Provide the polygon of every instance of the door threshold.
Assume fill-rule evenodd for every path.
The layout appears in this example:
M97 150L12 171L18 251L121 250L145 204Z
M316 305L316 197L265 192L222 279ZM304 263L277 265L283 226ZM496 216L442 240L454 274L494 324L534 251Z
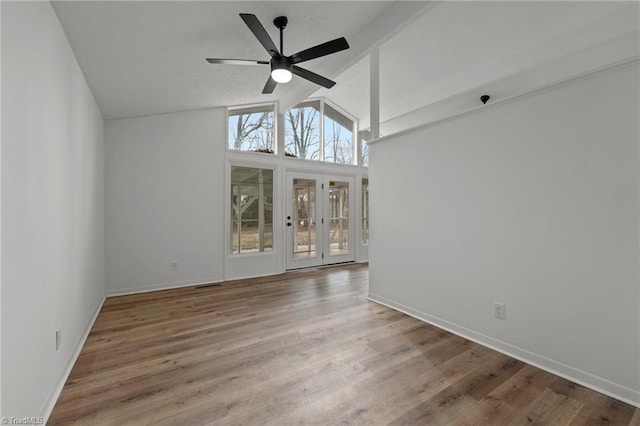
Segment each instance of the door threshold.
M358 263L355 261L348 261L344 262L339 262L330 264L313 266L304 267L289 269L286 270L286 272L299 271L314 270L319 269L323 269L331 267L353 264Z

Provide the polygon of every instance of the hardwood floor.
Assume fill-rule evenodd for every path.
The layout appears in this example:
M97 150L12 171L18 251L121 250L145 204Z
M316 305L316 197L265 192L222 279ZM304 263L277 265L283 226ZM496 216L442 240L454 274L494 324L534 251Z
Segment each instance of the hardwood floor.
M168 424L280 425L299 424L336 425L379 425L448 424L465 425L584 424L640 425L640 410L367 300L368 267L359 264L209 285L110 298L104 305L49 420L49 424L116 425Z

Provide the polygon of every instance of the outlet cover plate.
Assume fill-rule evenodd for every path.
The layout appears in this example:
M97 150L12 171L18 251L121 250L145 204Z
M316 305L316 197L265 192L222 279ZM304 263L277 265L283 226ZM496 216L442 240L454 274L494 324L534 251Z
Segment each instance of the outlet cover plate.
M495 317L499 319L506 319L506 308L504 303L498 302L493 302L493 307L494 317Z

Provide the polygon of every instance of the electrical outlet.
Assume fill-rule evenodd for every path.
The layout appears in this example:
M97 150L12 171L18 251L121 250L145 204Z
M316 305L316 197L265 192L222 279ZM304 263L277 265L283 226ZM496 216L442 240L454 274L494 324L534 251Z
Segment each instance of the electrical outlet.
M59 329L57 331L56 329L55 339L56 347L56 351L59 350L59 349L61 345L61 341L62 331L63 330Z
M170 268L172 271L176 271L178 268L178 262L173 262L170 264Z
M493 303L493 307L494 317L495 317L499 319L506 319L506 307L504 303L494 301Z

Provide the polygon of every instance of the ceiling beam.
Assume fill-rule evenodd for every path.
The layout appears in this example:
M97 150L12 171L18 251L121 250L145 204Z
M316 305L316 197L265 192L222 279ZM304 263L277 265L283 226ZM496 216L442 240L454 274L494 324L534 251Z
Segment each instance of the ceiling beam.
M428 1L401 1L395 3L375 21L361 32L348 40L350 48L335 55L330 56L313 67L314 71L329 78L334 78L357 62L368 54L371 48L379 46L394 36L403 29L433 9L440 2ZM294 86L281 97L279 107L281 111L285 111L306 99L319 88L304 84Z

